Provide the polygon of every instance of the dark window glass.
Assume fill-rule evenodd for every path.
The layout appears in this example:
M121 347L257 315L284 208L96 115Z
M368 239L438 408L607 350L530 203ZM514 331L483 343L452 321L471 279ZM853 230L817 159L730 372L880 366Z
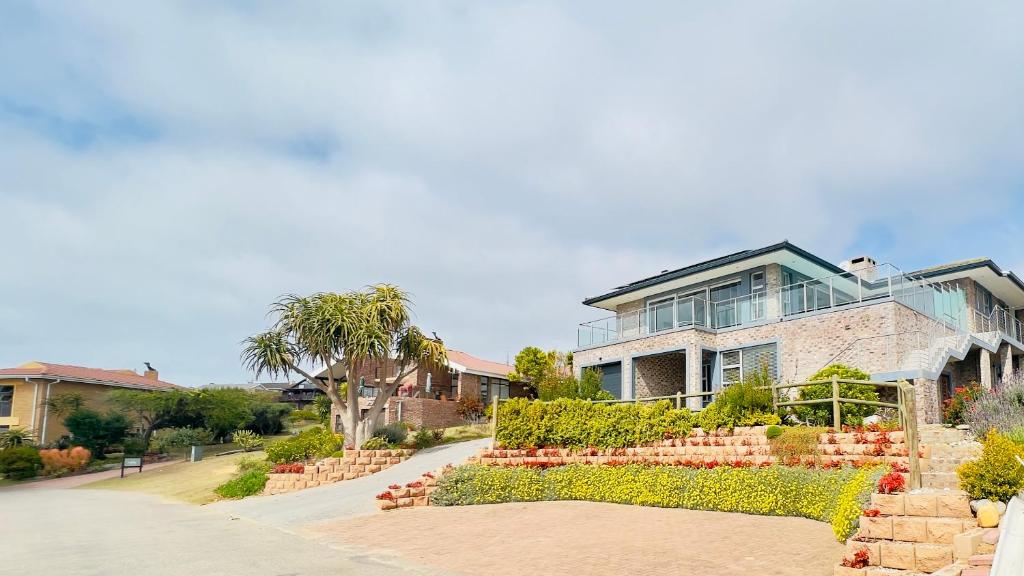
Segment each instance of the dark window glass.
M9 417L12 415L12 411L14 387L12 386L0 386L0 417Z

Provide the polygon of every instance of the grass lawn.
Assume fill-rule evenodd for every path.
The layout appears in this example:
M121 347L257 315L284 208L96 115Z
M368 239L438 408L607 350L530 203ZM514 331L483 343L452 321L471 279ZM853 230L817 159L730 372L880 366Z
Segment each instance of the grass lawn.
M195 504L204 504L220 499L213 491L218 486L229 480L235 475L237 461L244 457L264 458L265 454L260 452L240 453L217 457L209 457L197 462L181 462L148 471L144 469L142 474L133 474L123 478L113 478L84 485L79 488L134 491L143 492Z
M476 424L454 427L445 429L445 434L443 440L439 443L446 444L490 437L492 432L491 424Z

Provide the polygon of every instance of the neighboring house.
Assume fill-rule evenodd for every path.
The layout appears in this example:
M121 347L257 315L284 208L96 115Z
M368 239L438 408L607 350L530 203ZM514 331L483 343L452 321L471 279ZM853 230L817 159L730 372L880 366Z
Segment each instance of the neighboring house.
M874 379L892 381L905 378L917 386L919 418L930 423L941 420L940 404L957 387L973 380L989 388L1018 367L1024 350L1024 283L1012 273L1003 271L989 259L963 261L909 273L863 256L837 266L786 241L766 247L736 253L636 281L583 302L616 315L580 325L574 368L602 368L605 389L620 399L718 391L753 370L766 368L777 382L799 382L831 364L848 364L870 373ZM694 410L711 399L691 399Z
M120 388L147 390L166 390L180 388L173 384L159 380L157 370L148 370L142 375L130 369L112 370L36 362L30 362L15 368L0 369L0 429L20 427L32 430L41 444L54 442L68 433L61 418L53 415L47 405L47 401L62 394L75 393L82 397L87 407L105 409L105 397L110 390Z
M508 381L508 374L514 371L514 367L507 364L485 360L457 350L447 349L449 367L428 370L417 366L399 382L399 386L384 412L384 424L402 420L418 427L426 426L434 428L460 425L465 421L457 412L457 400L464 397L478 397L486 408L494 398L503 398L529 396L530 390L526 384ZM365 411L378 395L382 382L393 384L398 374L398 365L392 358L366 365L350 379L358 386L361 407ZM334 414L337 429L341 423L340 415ZM326 373L321 373L317 379L326 380ZM336 377L350 380L344 375L339 375L336 368Z
M322 390L304 380L296 383L288 382L263 382L239 384L219 384L211 383L203 386L204 389L218 389L233 388L244 389L256 392L267 392L275 394L277 402L290 404L296 409L303 409L311 406L316 396L325 394Z

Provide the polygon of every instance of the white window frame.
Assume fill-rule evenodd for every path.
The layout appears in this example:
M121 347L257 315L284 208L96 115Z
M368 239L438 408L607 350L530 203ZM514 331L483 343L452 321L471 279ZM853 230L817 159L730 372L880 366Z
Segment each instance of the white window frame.
M721 352L721 361L720 372L722 388L724 388L743 381L743 364L742 359L743 353L743 349L734 349ZM738 369L739 375L739 379L735 381L727 381L725 377L725 371L728 369ZM726 355L734 352L737 354L737 360L735 364L726 364Z

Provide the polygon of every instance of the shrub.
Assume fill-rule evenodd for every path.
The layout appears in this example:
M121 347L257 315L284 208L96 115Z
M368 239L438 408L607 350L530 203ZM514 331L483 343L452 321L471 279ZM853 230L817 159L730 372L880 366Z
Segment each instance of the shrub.
M242 474L256 470L266 473L271 470L271 464L264 458L252 456L244 456L237 461L236 465L237 473Z
M484 414L485 408L479 396L473 395L464 395L459 397L458 402L457 411L458 415L468 421L475 422L484 418Z
M497 433L497 444L509 448L526 448L547 446L613 448L648 445L668 437L685 437L693 426L690 411L673 409L667 400L651 404L595 404L584 400L562 399L547 403L517 398L502 403L499 410Z
M581 375L578 386L578 397L582 399L591 400L608 400L615 399L613 395L602 388L603 381L602 372L599 368L593 368L589 367L583 369Z
M1024 458L1024 447L992 429L983 440L983 450L981 459L964 463L958 470L961 486L974 499L984 498L1006 502L1024 488L1024 467L1017 461L1016 456Z
M893 471L880 478L878 484L878 492L882 494L892 494L904 491L905 487L905 480L901 473Z
M784 430L781 426L777 425L772 425L767 428L765 432L766 437L770 440L778 437L782 434Z
M975 437L981 439L991 430L995 429L1004 434L1013 432L1017 428L1021 427L1024 422L1024 373L1017 372L1005 379L999 389L991 391L984 391L972 402L968 406L965 416L965 422L970 428Z
M204 428L182 427L184 428L163 428L155 431L150 441L150 449L157 452L164 453L177 449L183 449L195 445L207 445L213 443L213 432Z
M263 446L263 439L260 435L248 430L236 430L232 435L232 441L242 449L243 451L248 452L254 451Z
M1018 444L1024 445L1024 427L1019 427L1006 434L1009 439Z
M435 445L438 441L435 436L434 431L425 428L421 428L413 435L412 444L415 448L420 449L428 448Z
M767 388L773 384L766 366L760 370L750 373L740 382L725 387L717 396L714 401L721 409L738 417L753 412L774 412L772 392Z
M388 443L387 439L382 436L375 436L365 440L361 448L362 450L382 450L391 448L393 446Z
M971 382L965 387L955 387L953 396L943 401L943 418L945 423L953 425L965 424L965 418L969 405L982 395L984 389L976 382Z
M722 408L716 400L704 408L696 417L696 424L704 430L710 432L722 428L731 429L740 426L777 425L781 423L779 416L773 412L750 412L741 415L736 413L732 408Z
M344 437L339 434L335 434L321 427L314 427L303 431L292 437L273 443L266 447L267 460L274 463L284 463L302 461L319 457L326 457L342 448Z
M718 467L706 469L628 464L620 466L571 465L547 469L469 465L454 468L441 478L430 500L433 504L442 506L550 500L575 500L767 515L804 517L832 523L837 539L843 541L855 531L857 519L878 478L886 471L885 467L844 468L827 470L773 466L765 468Z
M268 479L267 472L260 470L252 470L242 474L223 484L215 489L215 493L224 498L234 499L238 499L253 495L259 494L264 488Z
M35 445L34 433L30 430L22 427L14 427L0 432L0 450L4 450L10 448L25 445Z
M829 426L833 424L833 411L831 402L794 407L793 411L801 421L814 425ZM823 369L811 376L810 381L830 380L834 375L841 379L856 380L870 380L870 375L858 369L836 364ZM843 403L841 407L842 423L847 425L858 426L863 423L863 418L876 414L876 408L871 406ZM878 401L880 397L872 385L840 383L840 394L841 398ZM827 399L832 397L832 386L830 382L801 388L799 394L799 400Z
M296 409L288 414L288 418L292 423L319 421L320 417L318 413L315 409Z
M22 445L0 450L0 473L10 480L22 480L35 477L43 466L38 449L33 446Z
M135 436L131 436L124 439L121 444L123 453L126 456L142 456L145 452L145 442L141 437Z
M285 403L269 402L257 402L251 409L253 420L246 428L265 436L279 433L285 429L284 420L292 410L291 406Z
M399 445L405 442L409 430L407 426L404 422L395 422L376 429L373 436L378 436L384 438L388 444L395 445Z
M89 449L93 456L99 459L104 458L105 451L108 446L122 442L131 424L123 414L114 412L104 415L92 410L81 408L71 413L64 421L65 426L70 432L73 443Z
M48 449L40 450L39 453L43 466L43 473L47 475L64 475L76 472L85 468L89 463L91 459L91 452L87 449L79 446L68 449Z
M809 456L817 460L818 452L817 448L820 429L803 426L795 426L782 429L781 433L769 441L771 454L777 458L780 463L787 465L798 465Z

